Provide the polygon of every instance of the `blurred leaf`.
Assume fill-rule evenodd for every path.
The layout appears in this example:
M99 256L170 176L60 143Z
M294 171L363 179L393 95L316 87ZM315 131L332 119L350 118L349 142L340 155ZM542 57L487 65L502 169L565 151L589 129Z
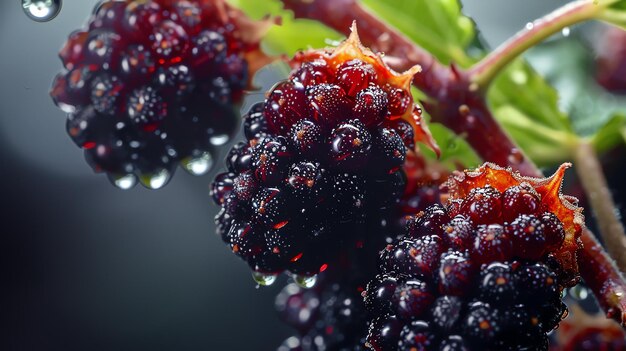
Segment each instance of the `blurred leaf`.
M265 51L270 54L293 56L297 51L310 48L324 48L335 42L344 38L344 36L319 22L306 19L294 19L292 11L283 10L281 1L276 0L227 0L233 5L241 9L249 16L253 18L258 19L268 15L281 17L283 23L279 26L273 26L263 40L262 45Z
M453 61L464 67L470 65L473 61L467 54L467 48L476 36L475 26L472 20L461 13L461 6L458 0L362 0L363 4L415 42L438 58L441 62L448 64Z
M515 107L518 111L537 123L547 126L556 130L567 131L571 131L571 128L568 117L560 111L558 104L559 97L555 89L551 86L526 62L522 59L518 59L511 63L503 73L497 77L488 93L488 98L490 103L494 110L498 110L500 107L508 105ZM509 117L496 114L496 118L504 119Z
M561 106L569 115L574 128L579 135L586 136L593 134L604 125L617 113L626 111L626 98L608 92L597 84L593 74L595 65L593 50L585 45L579 37L574 36L553 41L537 47L529 53L529 61L558 89L561 96Z
M620 0L611 5L600 14L599 18L608 22L619 26L626 29L626 0Z
M608 150L618 144L626 142L626 115L622 114L613 116L608 122L597 131L591 139L591 143L596 151L600 153Z
M436 161L444 165L447 169L452 170L458 169L459 164L466 168L474 167L481 164L481 160L468 143L463 138L439 123L430 123L429 128L431 132L441 149L441 157L437 160L434 153L425 146L421 146L422 153L428 158Z
M562 162L571 160L572 156L572 151L577 143L578 137L572 133L553 129L548 126L537 123L533 118L523 111L511 105L504 105L494 110L495 115L499 117L500 121L505 129L513 138L531 159L540 166L551 166Z

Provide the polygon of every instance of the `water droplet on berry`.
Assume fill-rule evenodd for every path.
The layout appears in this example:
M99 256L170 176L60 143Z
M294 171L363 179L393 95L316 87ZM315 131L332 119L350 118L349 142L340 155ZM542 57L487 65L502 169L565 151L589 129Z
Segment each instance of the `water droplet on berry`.
M269 274L253 271L252 276L255 282L259 284L261 286L271 286L276 280L278 275L276 274Z
M150 189L156 190L166 185L170 178L171 174L168 170L163 169L154 173L140 176L140 180L141 184Z
M224 144L229 141L229 136L225 134L220 134L222 135L214 135L210 137L209 141L212 145L217 146L223 145Z
M107 175L112 184L120 189L125 190L127 190L133 188L137 183L137 179L135 175L131 174L122 175L114 174L109 174Z
M213 158L210 152L206 151L196 155L187 157L181 160L181 165L186 171L192 175L196 176L200 176L206 174L211 168L213 164Z
M62 0L22 0L22 6L25 13L29 18L35 21L40 22L46 22L51 20L55 18L59 13L61 9L62 5Z
M317 275L309 276L294 275L293 278L294 282L300 286L301 287L306 288L310 288L314 287L317 281Z
M579 284L571 288L570 288L568 292L571 297L579 301L582 301L588 298L589 294L589 292L587 288Z

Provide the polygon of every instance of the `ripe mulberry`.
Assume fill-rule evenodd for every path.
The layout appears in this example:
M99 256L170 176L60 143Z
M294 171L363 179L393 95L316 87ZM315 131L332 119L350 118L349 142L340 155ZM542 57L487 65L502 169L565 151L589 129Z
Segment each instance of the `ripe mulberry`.
M59 54L65 70L56 76L51 91L54 102L68 114L67 130L73 141L84 150L86 159L96 172L106 172L116 185L126 189L135 184L138 177L142 184L150 188L157 188L166 184L178 163L193 175L205 174L211 167L215 147L224 144L235 130L237 119L231 104L240 100L250 74L266 59L259 50L259 38L271 21L253 22L222 0L196 1L173 1L159 0L137 1L124 0L120 1L106 0L98 4L85 28L73 32Z
M254 105L245 117L244 130L247 142L236 145L227 158L228 172L218 175L212 187L213 199L223 208L217 217L219 234L254 271L267 277L285 271L301 276L312 276L331 263L342 249L362 247L366 234L373 231L364 229L384 217L385 211L393 211L404 191L405 178L402 168L408 148L397 126L399 120L406 120L413 137L409 142L422 141L436 148L415 107L407 105L404 109L392 108L391 101L397 89L401 89L410 95L410 83L417 67L401 75L391 71L379 57L361 46L354 30L352 36L332 51L310 51L297 54L292 63L295 68L288 80L278 83L267 95L265 101ZM241 228L247 228L243 238L240 234Z
M449 196L447 206L433 205L408 221L406 235L381 250L378 275L369 283L363 297L371 317L367 344L370 349L378 351L405 350L548 350L547 334L556 327L566 312L561 296L562 289L577 283L577 267L574 259L583 222L581 210L574 205L575 199L559 194L566 164L553 177L546 179L524 178L512 172L487 163L479 169L453 175L446 184Z

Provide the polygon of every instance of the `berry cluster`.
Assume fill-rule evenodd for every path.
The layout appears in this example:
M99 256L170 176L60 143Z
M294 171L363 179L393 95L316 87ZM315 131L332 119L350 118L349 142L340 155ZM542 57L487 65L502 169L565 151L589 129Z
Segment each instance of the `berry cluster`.
M96 172L106 172L124 187L134 184L138 175L144 185L154 188L164 185L179 161L192 174L205 174L210 167L213 148L226 142L238 123L230 105L240 99L248 81L250 55L259 58L258 39L267 23L254 23L246 19L241 12L230 7L222 0L200 0L171 1L167 0L121 1L106 0L98 5L85 28L72 33L60 53L65 70L56 76L51 92L54 102L68 114L67 131L76 144L85 150L86 158Z
M362 47L354 30L351 37L333 51L299 53L294 61L295 69L289 79L276 85L268 94L264 102L254 105L245 117L244 130L247 141L237 144L226 157L228 171L217 176L212 186L212 196L222 208L216 219L218 233L237 255L246 260L255 272L274 275L286 270L301 276L312 276L325 269L342 248L363 246L366 222L377 221L385 211L393 209L403 192L405 183L402 168L407 151L419 141L433 142L428 131L419 123L420 111L414 104L410 91L410 83L416 69L400 75L390 70L379 57Z
M276 307L282 319L292 327L298 330L299 336L290 337L279 347L277 351L353 351L362 350L367 330L364 321L366 316L364 307L359 292L355 289L346 289L345 284L332 284L323 288L303 289L294 284L286 286L276 299Z
M372 317L367 341L370 348L377 351L404 350L548 350L547 333L555 328L567 309L561 300L561 289L576 282L574 269L568 255L575 254L582 221L579 210L558 193L565 167L547 180L527 179L487 163L479 170L452 177L447 185L451 197L447 207L435 205L408 221L406 235L381 251L379 266L380 274L370 282L364 295L366 305Z

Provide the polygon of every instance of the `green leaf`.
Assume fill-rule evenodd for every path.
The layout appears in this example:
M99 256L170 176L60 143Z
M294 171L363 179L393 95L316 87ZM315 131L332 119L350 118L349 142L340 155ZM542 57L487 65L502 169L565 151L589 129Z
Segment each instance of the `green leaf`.
M474 166L481 164L481 159L464 139L453 132L444 126L438 123L430 123L429 128L431 132L441 149L441 157L437 159L433 152L428 149L424 146L421 146L422 153L428 158L436 161L444 165L447 169L452 170L458 169L458 166L461 165L466 168L476 167Z
M503 106L512 106L532 120L539 124L547 126L553 129L564 131L571 131L571 126L568 117L560 111L558 104L559 98L555 89L551 86L526 62L522 59L517 59L507 67L503 73L497 77L488 93L488 100L495 111ZM500 116L496 113L496 117L507 118L506 116Z
M583 40L575 35L543 44L530 52L529 60L559 91L561 95L561 106L569 114L572 125L577 134L589 139L597 152L601 153L625 142L624 137L626 133L626 97L612 94L597 84L594 76L595 64L593 50L587 46Z
M379 17L389 23L415 42L434 55L442 62L446 64L454 62L464 67L468 66L474 61L466 52L468 47L475 37L476 33L474 22L461 13L461 6L458 0L362 0L363 4L374 12Z
M494 110L495 115L498 116L501 123L505 129L513 138L531 159L540 166L550 166L567 161L571 160L573 150L578 141L578 137L574 134L553 129L546 125L540 124L525 112L511 105L504 105Z
M306 19L294 19L292 12L284 10L280 1L276 0L227 0L233 5L243 10L250 18L259 19L267 15L276 16L280 16L282 21L281 26L273 26L264 38L261 45L268 54L293 56L297 51L310 48L322 48L327 46L344 38L344 36L319 22Z
M622 114L615 115L603 126L596 132L590 140L596 152L601 153L610 149L615 145L626 142L626 115Z

